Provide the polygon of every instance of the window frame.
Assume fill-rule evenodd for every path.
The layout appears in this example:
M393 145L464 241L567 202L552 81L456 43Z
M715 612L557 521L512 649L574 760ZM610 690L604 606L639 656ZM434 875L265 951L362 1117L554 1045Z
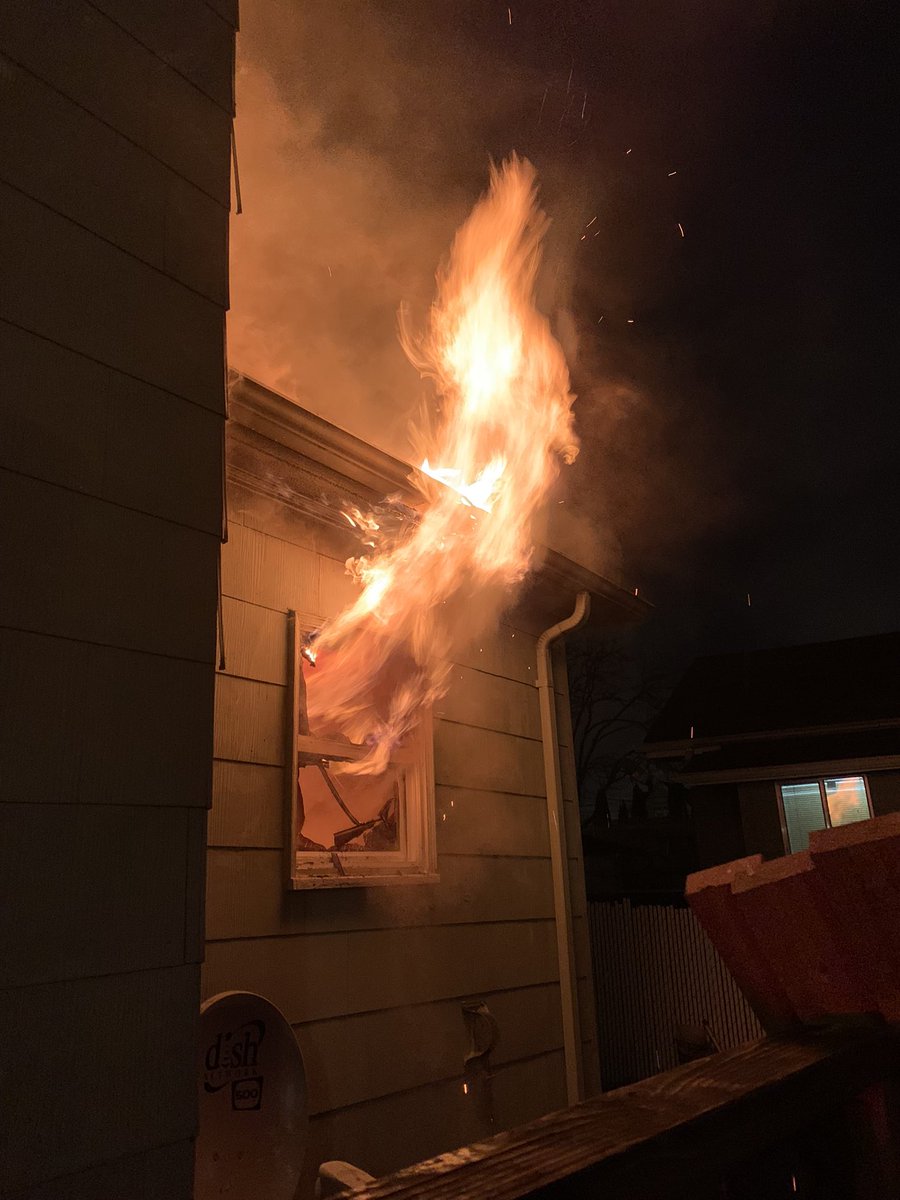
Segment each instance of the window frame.
M438 882L433 763L433 723L431 711L425 712L412 742L392 757L392 763L405 769L399 826L401 845L399 850L297 851L299 778L304 750L332 751L335 759L361 757L363 751L329 739L300 734L300 681L302 669L301 652L305 635L313 631L313 626L294 611L288 611L288 689L286 731L285 877L288 890L299 890Z
M848 779L859 778L863 781L868 813L867 819L873 819L873 813L869 781L866 774L860 772L848 775L810 776L792 778L776 782L775 787L784 849L786 854L798 853L791 848L782 788L783 786L817 783L824 820L823 828L833 828L824 785L826 779Z

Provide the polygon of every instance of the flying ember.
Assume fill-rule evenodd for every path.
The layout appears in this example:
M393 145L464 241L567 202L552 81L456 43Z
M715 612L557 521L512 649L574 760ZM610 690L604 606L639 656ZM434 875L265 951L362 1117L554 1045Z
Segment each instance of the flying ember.
M445 694L451 654L497 620L532 564L534 515L546 500L562 461L571 462L577 453L571 410L573 399L564 355L544 316L535 307L534 290L547 219L536 205L536 174L529 163L514 156L491 173L489 189L457 233L447 265L439 272L437 293L425 334L416 340L404 333L400 336L410 361L435 385L437 415L419 433L423 461L415 481L425 500L417 517L389 530L354 510L347 519L365 534L367 551L347 565L362 587L356 601L320 631L315 644L315 668L306 675L309 721L317 730L369 746L365 759L345 769L377 774L386 769L392 750L411 732L424 709Z

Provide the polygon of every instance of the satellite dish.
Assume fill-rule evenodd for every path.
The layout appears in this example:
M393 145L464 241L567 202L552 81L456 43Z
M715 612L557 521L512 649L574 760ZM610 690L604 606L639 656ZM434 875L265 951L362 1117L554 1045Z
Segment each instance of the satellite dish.
M199 1105L199 1131L196 1144L194 1200L218 1200L226 1196L238 1200L293 1200L303 1165L308 1123L306 1082L302 1056L293 1031L282 1013L262 996L232 990L212 997L201 1006L197 1068Z

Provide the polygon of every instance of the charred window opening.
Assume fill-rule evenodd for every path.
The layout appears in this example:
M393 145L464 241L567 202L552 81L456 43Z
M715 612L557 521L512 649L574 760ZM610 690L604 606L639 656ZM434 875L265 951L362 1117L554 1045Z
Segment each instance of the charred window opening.
M434 879L433 787L431 783L431 746L429 714L423 713L420 728L392 756L386 770L378 774L354 773L354 765L366 756L368 748L311 722L307 709L307 678L316 669L312 635L304 629L295 614L291 614L291 673L293 700L288 759L290 778L289 847L289 880L292 887L385 883L397 879Z

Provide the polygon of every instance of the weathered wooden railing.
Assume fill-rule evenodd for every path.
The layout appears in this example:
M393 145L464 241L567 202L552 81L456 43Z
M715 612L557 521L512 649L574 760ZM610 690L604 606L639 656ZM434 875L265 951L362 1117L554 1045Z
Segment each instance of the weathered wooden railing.
M887 1030L844 1030L765 1040L684 1066L538 1120L518 1129L416 1165L354 1192L355 1200L502 1200L596 1197L600 1200L675 1200L681 1198L736 1200L794 1200L798 1196L819 1200L887 1200L900 1195L894 1153L897 1113L891 1098L900 1063L900 1040Z
M600 1200L871 1200L900 1200L900 942L900 814L813 834L810 851L769 863L750 858L690 878L687 898L770 1035L760 1041L670 1071L368 1184L353 1194L358 1200L503 1200L596 1197Z

